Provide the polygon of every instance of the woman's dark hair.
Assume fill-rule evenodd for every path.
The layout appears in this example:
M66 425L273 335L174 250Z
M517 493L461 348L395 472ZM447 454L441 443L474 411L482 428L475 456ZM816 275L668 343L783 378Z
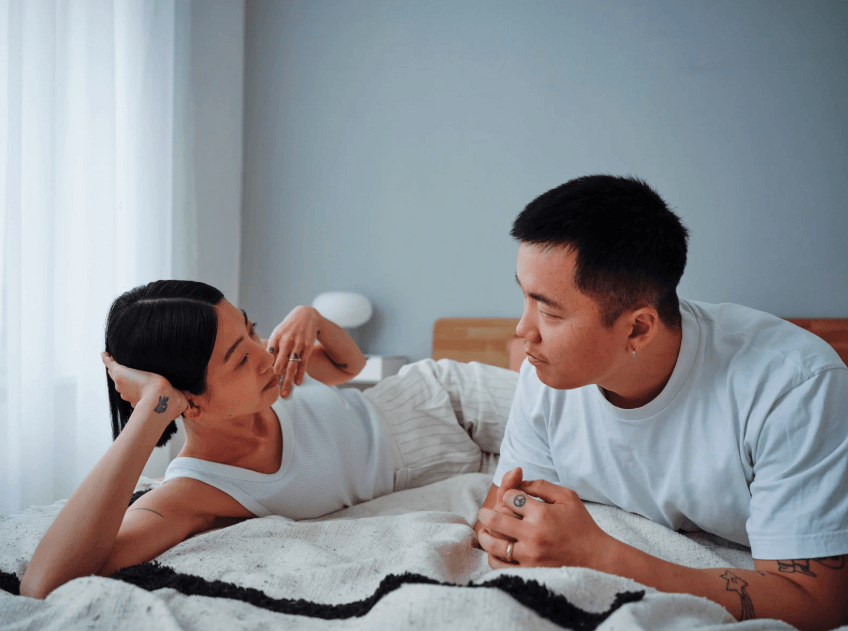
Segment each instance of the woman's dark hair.
M179 280L160 280L133 289L119 296L112 305L106 323L106 351L119 363L125 366L158 374L166 378L174 388L197 395L203 394L207 388L207 366L216 341L218 321L216 306L225 298L220 291L202 282ZM132 412L130 404L122 399L107 371L107 380L113 437L113 441L126 425ZM176 424L171 422L157 443L160 447L165 445L177 430Z
M626 311L642 299L654 307L664 325L671 329L679 328L681 321L676 290L686 264L688 231L655 190L638 178L607 175L589 175L572 180L541 195L527 205L514 221L510 236L521 242L546 247L566 247L576 251L574 278L575 286L599 305L604 326L609 327Z

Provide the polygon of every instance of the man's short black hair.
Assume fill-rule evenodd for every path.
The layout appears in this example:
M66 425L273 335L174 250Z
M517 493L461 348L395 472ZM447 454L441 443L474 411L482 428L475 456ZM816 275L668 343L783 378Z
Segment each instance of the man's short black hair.
M672 330L680 327L681 322L676 289L686 265L688 231L655 190L639 178L607 175L588 175L567 182L541 195L527 205L514 221L510 235L520 242L545 247L564 247L576 251L574 282L578 289L595 300L599 306L604 326L610 327L620 315L641 301L647 302L656 309L663 324Z

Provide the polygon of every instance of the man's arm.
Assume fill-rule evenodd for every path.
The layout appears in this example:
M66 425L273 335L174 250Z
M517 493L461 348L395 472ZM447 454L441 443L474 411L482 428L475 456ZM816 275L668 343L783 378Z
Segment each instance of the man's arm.
M708 598L722 605L738 619L763 618L781 619L801 629L831 629L848 621L848 570L845 555L818 559L800 559L780 561L755 560L755 571L729 568L693 569L661 560L617 540L603 532L595 523L576 493L545 481L522 482L520 490L504 490L502 502L517 516L483 507L478 515L478 536L481 547L488 552L491 567L530 566L580 566L630 578L661 591L691 594ZM514 542L511 565L505 562L507 543Z

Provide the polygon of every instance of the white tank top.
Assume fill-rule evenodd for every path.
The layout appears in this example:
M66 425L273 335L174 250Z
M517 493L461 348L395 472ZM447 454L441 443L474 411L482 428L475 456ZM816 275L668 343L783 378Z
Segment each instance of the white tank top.
M278 515L297 520L317 517L390 493L393 489L394 465L384 423L370 401L357 389L329 387L306 375L301 386L295 386L287 399L279 398L272 407L280 423L283 440L282 464L276 473L267 474L195 458L179 457L172 461L165 474L164 481L180 477L189 477L206 483L225 492L256 516Z

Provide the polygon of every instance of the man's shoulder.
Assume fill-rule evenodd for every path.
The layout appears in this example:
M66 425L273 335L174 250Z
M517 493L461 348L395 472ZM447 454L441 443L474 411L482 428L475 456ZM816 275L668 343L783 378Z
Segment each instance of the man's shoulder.
M686 300L681 300L682 308L689 308L698 324L705 349L719 357L744 365L752 363L767 364L778 363L809 377L834 368L846 368L844 364L832 346L816 335L774 315L748 307L730 303L712 304Z

